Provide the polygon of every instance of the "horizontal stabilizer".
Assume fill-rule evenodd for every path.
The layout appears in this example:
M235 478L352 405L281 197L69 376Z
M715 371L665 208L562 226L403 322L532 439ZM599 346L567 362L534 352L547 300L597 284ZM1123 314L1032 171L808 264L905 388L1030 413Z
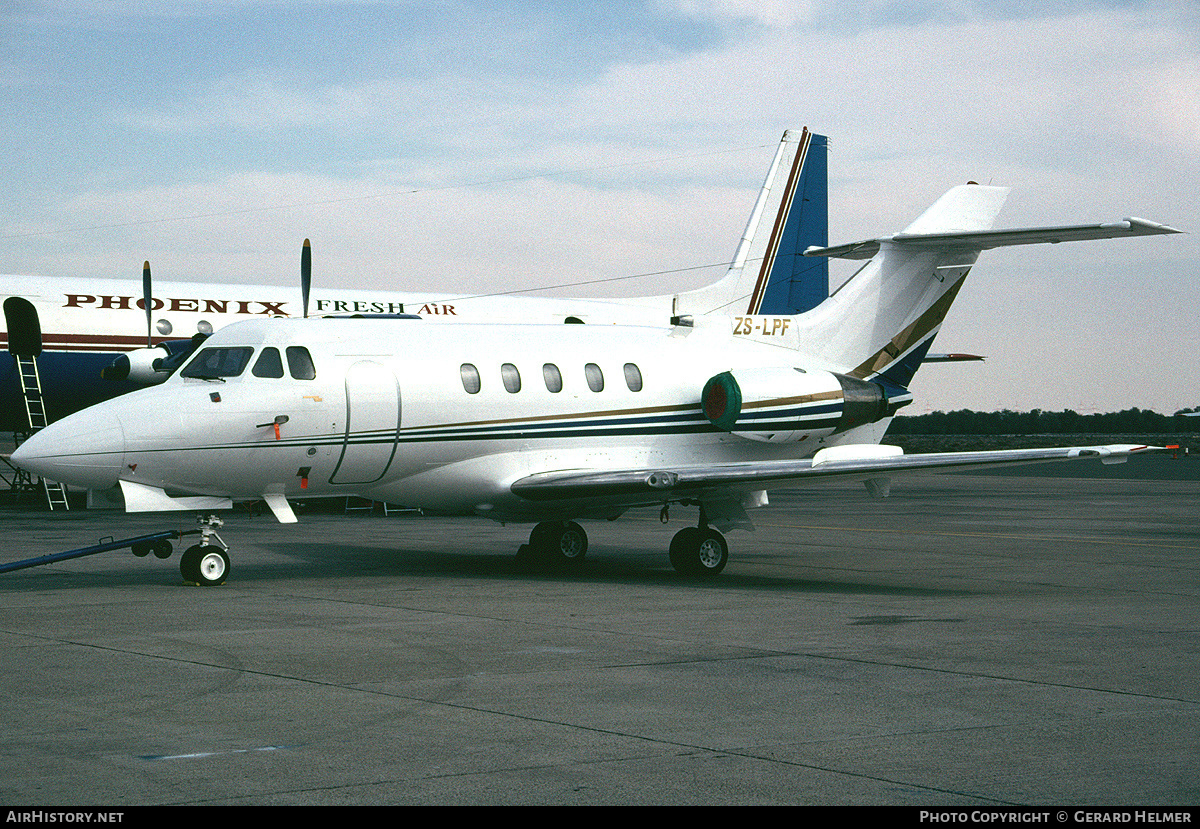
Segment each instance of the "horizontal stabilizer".
M805 250L804 256L827 257L858 260L871 258L878 253L882 243L891 243L910 248L961 248L967 250L978 251L1008 246L1107 239L1182 233L1179 229L1137 218L1128 218L1118 222L1084 225L993 230L962 231L943 233L902 233L879 239L867 240L826 248L811 247Z
M958 362L975 361L985 361L985 356L969 354L961 353L941 353L937 354L929 353L923 358L923 362L928 363Z

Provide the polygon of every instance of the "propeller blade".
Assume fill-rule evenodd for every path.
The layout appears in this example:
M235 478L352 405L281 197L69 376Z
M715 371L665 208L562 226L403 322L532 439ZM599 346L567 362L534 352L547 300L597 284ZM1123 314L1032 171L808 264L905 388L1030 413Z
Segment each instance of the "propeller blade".
M308 317L310 291L311 285L311 248L309 239L305 238L303 245L301 260L301 282L303 313L304 318Z
M147 343L148 347L152 346L152 287L150 263L145 260L143 271L143 296L147 325Z

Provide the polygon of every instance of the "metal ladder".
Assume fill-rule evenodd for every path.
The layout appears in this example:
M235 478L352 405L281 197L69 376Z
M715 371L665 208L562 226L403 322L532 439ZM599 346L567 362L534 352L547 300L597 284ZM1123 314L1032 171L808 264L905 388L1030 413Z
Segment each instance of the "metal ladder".
M49 424L45 408L37 362L35 356L14 354L19 373L29 426L30 436ZM48 505L51 511L56 509L69 510L69 504L65 487L60 483L41 478Z

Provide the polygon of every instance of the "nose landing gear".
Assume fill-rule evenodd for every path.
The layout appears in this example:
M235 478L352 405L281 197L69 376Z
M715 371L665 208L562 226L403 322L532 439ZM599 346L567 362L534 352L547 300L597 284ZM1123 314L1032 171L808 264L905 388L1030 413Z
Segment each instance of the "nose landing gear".
M199 531L201 538L200 542L183 552L180 563L181 575L185 581L201 586L217 586L224 583L228 577L230 569L230 560L227 552L228 548L214 528L223 526L223 522L217 515L198 516Z

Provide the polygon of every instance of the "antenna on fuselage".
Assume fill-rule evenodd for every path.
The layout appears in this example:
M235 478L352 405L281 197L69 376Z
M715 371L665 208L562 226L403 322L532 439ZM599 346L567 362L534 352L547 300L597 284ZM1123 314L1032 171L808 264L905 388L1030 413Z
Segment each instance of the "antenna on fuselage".
M310 290L311 286L311 251L310 240L306 238L303 244L301 259L301 281L303 316L306 320L308 316Z

